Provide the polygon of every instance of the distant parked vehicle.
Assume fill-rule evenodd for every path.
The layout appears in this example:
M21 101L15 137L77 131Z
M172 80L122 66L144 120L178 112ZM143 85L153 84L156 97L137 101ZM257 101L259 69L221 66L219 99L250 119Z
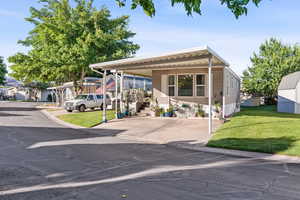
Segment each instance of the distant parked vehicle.
M75 110L78 110L79 112L83 112L88 108L93 110L96 108L104 109L103 108L103 95L101 94L82 94L77 96L76 96L74 100L66 101L64 104L64 109L69 112L71 112ZM106 95L106 105L109 105L111 101L109 95Z

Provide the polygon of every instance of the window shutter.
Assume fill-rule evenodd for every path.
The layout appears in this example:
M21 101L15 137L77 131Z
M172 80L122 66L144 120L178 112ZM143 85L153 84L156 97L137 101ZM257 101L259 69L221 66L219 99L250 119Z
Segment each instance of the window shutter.
M167 97L168 95L168 75L161 75L161 97Z

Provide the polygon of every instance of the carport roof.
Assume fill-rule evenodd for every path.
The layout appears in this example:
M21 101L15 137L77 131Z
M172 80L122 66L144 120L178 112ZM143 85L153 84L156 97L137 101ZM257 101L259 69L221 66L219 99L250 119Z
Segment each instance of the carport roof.
M145 69L149 70L160 69L172 68L185 67L207 67L209 63L207 58L212 57L212 66L229 66L229 63L222 58L214 51L208 46L203 47L198 47L165 54L160 54L156 56L152 56L131 58L123 59L119 60L100 63L90 65L91 68L96 69L119 70L138 70Z
M278 90L283 90L294 89L296 88L298 83L300 80L300 71L296 72L290 74L283 77L279 85Z

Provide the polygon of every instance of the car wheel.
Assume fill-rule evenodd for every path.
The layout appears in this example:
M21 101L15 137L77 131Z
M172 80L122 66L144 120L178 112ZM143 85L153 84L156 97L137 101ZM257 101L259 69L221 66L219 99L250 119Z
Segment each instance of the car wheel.
M85 110L85 106L84 105L80 105L79 108L79 112L84 112Z
M67 110L67 112L72 112L72 110Z
M93 107L89 109L94 110L96 109Z

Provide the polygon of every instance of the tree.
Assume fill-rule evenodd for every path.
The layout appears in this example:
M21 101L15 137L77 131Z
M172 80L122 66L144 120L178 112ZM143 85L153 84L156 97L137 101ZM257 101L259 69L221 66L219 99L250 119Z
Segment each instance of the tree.
M282 77L286 75L300 70L300 47L297 45L290 45L284 44L280 41L273 38L263 43L260 47L258 53L254 53L251 58L252 66L243 72L243 89L248 93L253 95L257 95L264 96L270 98L275 98L277 95L277 90Z
M247 7L252 1L257 7L262 0L219 0L221 4L226 6L235 16L237 18L242 15L246 15L248 10ZM185 10L187 14L188 15L192 15L192 13L196 13L201 14L201 8L202 0L170 0L172 7L176 4L183 4ZM153 0L132 0L131 3L131 8L134 9L138 7L139 6L141 6L147 15L151 16L151 17L155 15L155 6ZM116 1L119 5L120 6L125 6L126 4L126 0L116 0Z
M5 83L5 76L7 72L6 65L4 62L3 57L0 56L0 85L6 84Z
M128 16L123 16L116 18L111 18L110 11L104 7L99 10L92 6L93 0L74 0L75 6L71 6L69 0L42 0L44 6L40 9L30 8L31 16L25 20L34 25L27 38L19 43L30 48L29 53L18 53L9 58L9 62L14 63L11 67L12 71L11 76L24 82L38 81L36 82L50 82L54 81L58 84L68 81L73 81L75 85L83 80L85 76L93 74L89 67L90 64L124 58L132 56L138 50L139 46L128 40L136 34L128 30Z

